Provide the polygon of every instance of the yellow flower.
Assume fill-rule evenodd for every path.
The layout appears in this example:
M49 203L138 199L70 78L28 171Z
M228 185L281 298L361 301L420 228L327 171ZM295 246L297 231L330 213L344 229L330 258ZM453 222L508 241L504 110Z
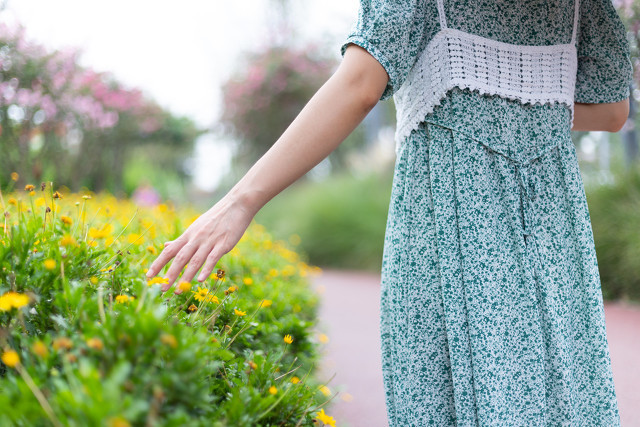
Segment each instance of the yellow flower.
M254 283L252 278L248 277L246 277L243 279L243 283L246 285L252 285Z
M276 387L275 386L271 386L269 389L269 393L273 395L275 395L277 392L278 391Z
M63 198L62 194L58 191L56 191L55 193L54 191L53 198L57 199L61 199Z
M234 285L233 285L228 288L227 289L228 292L231 293L235 292L238 288Z
M296 269L293 265L289 264L282 269L282 274L285 276L291 276L295 274L296 273Z
M19 178L19 174L16 172L12 172L11 174L11 178L13 181L17 181Z
M197 306L193 304L191 304L188 308L188 310L192 312L197 310Z
M103 350L104 346L103 341L98 338L91 338L86 341L88 347L95 350L99 351Z
M214 303L219 304L219 300L218 297L212 294L210 294L203 297L203 300L205 303L210 302ZM197 300L197 297L196 298Z
M272 300L267 299L263 299L260 304L261 307L268 307L272 305Z
M27 184L24 189L25 191L30 192L34 191L35 190L35 186L31 184Z
M0 296L0 311L9 311L13 308L19 309L29 303L29 298L27 295L14 292L10 291Z
M98 283L98 278L96 277L92 277L89 279L91 283L95 285L96 284Z
M284 336L284 342L288 344L291 344L293 341L293 339L291 335L288 334Z
M68 350L72 348L73 344L71 340L67 337L59 337L54 340L52 345L54 350L57 351L61 349Z
M15 198L11 197L10 199L9 197L8 203L12 205L17 205L18 202L17 201Z
M146 250L152 254L155 255L157 254L157 249L152 245L148 245L150 246L147 246Z
M159 277L155 277L150 280L147 283L148 286L151 286L155 284L167 284L169 283L169 279L167 278Z
M246 312L238 310L234 308L234 313L239 316L243 316L246 315Z
M64 224L71 225L73 223L72 219L68 216L62 215L60 218L60 219Z
M40 340L33 342L32 349L32 351L37 355L42 358L46 358L48 354L48 350L45 344Z
M127 295L118 295L115 297L116 303L125 303L129 301L129 296Z
M278 276L278 270L274 268L271 268L269 271L268 275L272 277L274 277Z
M56 261L52 259L46 259L44 262L44 267L48 270L52 270L56 268Z
M132 233L128 235L127 240L128 238L128 243L130 243L138 245L142 243L141 235L136 233Z
M168 334L163 334L161 337L161 342L164 344L168 345L173 348L177 348L178 343L174 335Z
M257 369L258 365L253 361L252 360L248 362L249 366L253 369Z
M35 191L30 191L29 194L29 196L35 196L36 192L35 194Z
M318 389L326 396L329 396L331 393L330 389L326 386L323 386Z
M116 417L111 417L108 421L107 423L108 427L130 427L131 425L125 418L118 416Z
M197 291L193 291L191 292L195 294L194 298L198 301L203 301L207 295L208 295L209 291L207 288L203 288L198 286Z
M290 381L292 382L290 383L296 384L300 382L300 380L297 376L293 376Z
M329 340L328 336L326 334L322 333L321 332L318 336L318 340L323 344L328 342Z
M13 350L8 350L3 353L1 358L3 363L7 366L11 368L15 368L19 363L20 365L20 359L18 353Z
M333 427L335 427L335 420L333 417L326 415L323 408L318 412L316 413L315 418L320 421L324 423L325 425L329 425Z
M60 243L60 245L65 246L75 246L78 244L77 243L73 236L66 234L61 238Z
M110 224L104 224L100 229L92 227L89 230L88 234L90 238L95 239L101 239L110 236L113 231L113 226Z
M181 292L189 292L192 286L190 282L185 281L181 281L178 286L178 290Z

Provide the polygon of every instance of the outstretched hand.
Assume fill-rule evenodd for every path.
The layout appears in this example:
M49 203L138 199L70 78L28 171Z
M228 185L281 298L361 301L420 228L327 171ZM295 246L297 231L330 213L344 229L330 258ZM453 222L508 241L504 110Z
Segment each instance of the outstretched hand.
M147 278L153 277L173 258L171 265L165 276L169 283L162 285L162 292L166 291L173 285L183 268L188 264L180 280L190 282L202 266L202 269L197 280L202 283L214 269L219 259L236 245L249 225L254 215L236 202L224 198L195 220L176 240L164 242L164 248L149 268L146 274Z

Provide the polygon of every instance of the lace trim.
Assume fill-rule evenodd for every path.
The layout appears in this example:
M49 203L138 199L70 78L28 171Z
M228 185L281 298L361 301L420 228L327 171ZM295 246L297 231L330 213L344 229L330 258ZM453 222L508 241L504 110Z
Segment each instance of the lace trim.
M450 28L444 28L432 39L417 60L416 64L408 74L405 83L394 95L397 111L396 143L400 144L441 101L447 91L454 87L466 88L483 94L498 95L528 104L563 103L570 109L572 126L573 122L574 93L577 70L577 53L574 43L544 46L515 45L501 42Z
M394 95L397 110L396 147L398 153L403 141L442 100L448 91L454 87L470 89L482 94L501 96L527 104L538 105L556 102L566 104L571 113L571 128L574 120L574 97L577 69L577 53L576 40L579 12L579 0L574 0L574 15L571 41L566 44L539 46L509 44L448 27L442 0L438 0L437 4L441 29L427 45L408 74L404 83Z

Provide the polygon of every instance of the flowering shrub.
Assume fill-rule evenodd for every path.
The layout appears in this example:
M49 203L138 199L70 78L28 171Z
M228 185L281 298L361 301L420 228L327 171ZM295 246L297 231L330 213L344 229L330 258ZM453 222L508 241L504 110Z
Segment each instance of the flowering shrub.
M243 71L236 74L223 86L223 111L221 122L229 133L241 143L238 147L237 159L247 164L253 163L276 141L313 95L329 77L335 65L334 61L319 57L311 45L301 49L275 45L246 55L245 62L242 67Z
M314 332L318 296L309 288L305 277L316 271L281 241L273 241L262 227L253 223L236 247L220 260L217 271L203 283L178 282L166 293L161 292L162 276L147 280L143 274L166 240L175 239L199 214L188 208L177 210L166 203L143 209L107 194L70 194L53 191L50 184L26 185L25 190L0 196L3 215L0 231L0 425L203 425L226 426L308 425L335 425L335 420L321 409L332 392L313 378L319 343L327 338Z
M154 102L146 98L140 90L126 88L111 75L82 67L78 63L80 52L76 50L51 51L27 39L23 27L11 28L0 22L0 147L5 155L0 156L0 170L17 170L25 177L39 181L44 177L77 189L82 185L99 189L108 188L122 190L122 173L127 153L134 144L151 140L156 144L180 145L188 149L197 135L194 125L178 121Z

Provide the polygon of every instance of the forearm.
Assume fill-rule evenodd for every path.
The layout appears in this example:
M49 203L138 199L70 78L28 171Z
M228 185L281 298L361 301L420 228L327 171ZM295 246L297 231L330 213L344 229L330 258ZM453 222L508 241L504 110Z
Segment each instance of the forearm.
M574 103L574 122L571 130L580 131L602 131L615 132L619 131L628 117L629 109L629 99L613 103L600 103L596 104L578 103Z
M374 75L373 79L345 70L338 70L316 93L282 135L268 151L233 188L228 195L232 200L241 202L253 215L272 198L311 169L331 153L357 126L373 107L380 96L386 84L386 77L382 80ZM359 77L364 77L366 82L358 81Z

